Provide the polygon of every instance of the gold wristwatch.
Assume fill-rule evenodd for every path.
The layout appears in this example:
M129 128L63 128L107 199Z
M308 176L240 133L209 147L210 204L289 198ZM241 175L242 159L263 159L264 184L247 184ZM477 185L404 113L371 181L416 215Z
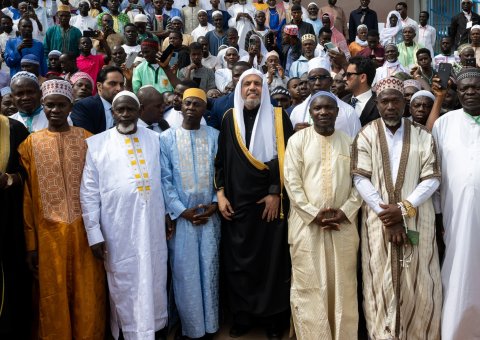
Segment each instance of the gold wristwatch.
M416 216L417 211L415 207L413 207L413 205L407 200L405 200L402 202L405 208L408 217L412 217Z

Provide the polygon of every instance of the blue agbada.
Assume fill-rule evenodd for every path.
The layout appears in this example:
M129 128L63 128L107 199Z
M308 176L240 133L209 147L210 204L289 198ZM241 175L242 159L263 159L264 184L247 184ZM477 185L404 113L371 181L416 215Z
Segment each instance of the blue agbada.
M5 61L7 65L10 69L10 76L12 76L21 70L21 61L22 57L31 54L37 56L40 62L39 72L42 77L47 73L48 68L47 67L46 59L44 55L44 45L40 41L33 39L33 46L29 48L23 48L20 52L16 49L23 41L23 37L18 37L16 38L12 38L7 41L4 54Z
M208 333L214 333L219 329L218 306L220 220L217 214L212 215L205 225L196 226L180 216L185 210L202 204L206 205L216 202L216 193L214 189L214 161L217 150L218 131L208 126L200 126L199 130L186 130L182 128L170 128L161 134L160 139L163 192L166 206L166 211L176 223L176 230L172 238L168 243L174 293L176 303L181 320L183 335L192 338L199 338Z

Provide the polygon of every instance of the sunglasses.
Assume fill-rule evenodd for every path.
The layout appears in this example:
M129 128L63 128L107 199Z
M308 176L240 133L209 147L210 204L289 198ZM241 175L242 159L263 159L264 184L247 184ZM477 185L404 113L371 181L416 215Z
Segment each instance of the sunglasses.
M330 75L321 75L319 76L310 76L308 77L308 81L314 82L318 80L332 79Z

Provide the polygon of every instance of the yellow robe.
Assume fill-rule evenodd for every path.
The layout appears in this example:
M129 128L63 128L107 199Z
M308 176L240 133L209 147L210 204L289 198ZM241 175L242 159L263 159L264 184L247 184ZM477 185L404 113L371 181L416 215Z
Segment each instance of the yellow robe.
M357 338L358 315L357 298L357 275L356 268L359 237L356 225L357 213L362 201L357 191L353 186L350 171L350 152L351 138L340 131L335 131L333 135L325 137L317 133L312 126L296 133L289 139L285 159L285 187L289 195L291 207L289 217L289 239L292 267L291 308L297 340L334 340L353 340ZM324 230L313 221L321 209L330 207L340 209L344 212L348 220L340 225L340 231Z
M24 218L26 247L27 251L38 251L39 293L39 338L55 340L82 339L103 339L105 327L105 282L102 262L96 259L89 248L83 222L79 196L80 185L87 147L85 140L91 134L81 128L71 127L68 132L54 133L45 129L30 135L19 147L21 162L27 174L24 192Z

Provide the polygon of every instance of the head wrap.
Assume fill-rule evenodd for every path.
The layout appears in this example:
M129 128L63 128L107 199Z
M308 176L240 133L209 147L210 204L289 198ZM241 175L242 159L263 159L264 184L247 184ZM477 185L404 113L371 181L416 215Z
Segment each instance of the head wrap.
M0 96L2 97L6 95L11 93L11 88L9 87L4 87L0 89Z
M183 100L190 97L195 97L200 99L206 103L207 101L207 99L205 91L199 88L188 88L188 89L184 91L183 98Z
M21 60L21 64L33 64L39 66L40 64L39 58L36 55L32 54L28 54L24 56L23 56Z
M281 86L276 86L271 93L271 97L272 96L279 94L284 95L290 98L291 96L289 91L283 87Z
M295 36L299 35L298 34L298 26L296 25L287 25L285 26L284 27L284 33L288 35Z
M137 96L132 92L124 90L124 91L119 92L114 98L112 102L112 107L114 104L119 98L124 97L126 96L131 98L135 100L139 107L141 105L139 100Z
M266 58L264 59L267 59L272 56L274 56L278 58L279 60L279 54L274 50L271 51L266 54Z
M222 16L223 19L223 13L221 11L217 10L212 13L212 18L218 15Z
M21 72L17 72L11 79L11 84L16 80L24 78L29 79L33 81L38 85L39 83L38 78L32 73L25 71L19 71Z
M367 29L368 32L368 28L367 25L363 24L359 25L357 27L357 33L358 33L360 29Z
M457 82L466 78L479 78L480 76L480 69L478 68L469 67L465 68L462 68L457 74L456 78Z
M316 38L314 34L305 34L301 37L301 41L302 43L307 40L313 40L311 41L316 42Z
M388 15L387 14L387 19L385 24L385 28L380 32L380 42L383 46L390 42L395 43L396 41L396 37L399 31L402 30L402 24L401 17L399 12L394 10L395 11L390 11ZM391 16L396 16L397 18L397 22L396 26L392 27L391 28L390 19Z
M62 52L57 50L53 50L49 52L48 57L56 56L60 57L62 53Z
M413 94L411 98L410 103L412 103L415 98L420 97L427 97L435 101L435 96L429 91L424 90L420 90Z
M391 89L400 92L403 96L404 92L403 81L399 79L392 77L388 77L380 80L376 85L377 95L378 95L385 90Z
M67 5L61 4L57 6L57 12L66 12L70 13L70 7Z
M330 62L328 57L314 57L308 61L308 72L312 71L314 69L321 68L326 70L330 72L331 67Z
M408 79L403 82L403 86L404 88L409 87L414 87L418 89L419 90L421 90L421 83L416 80L412 79Z
M147 23L148 21L148 17L144 14L139 14L135 15L134 19L134 23Z
M471 44L466 44L468 43L460 45L457 49L459 55L463 53L464 50L468 48L473 48Z
M178 16L173 16L175 17L172 17L170 21L172 22L175 21L180 21L182 24L183 22L182 18Z
M67 98L73 103L73 90L72 85L69 81L65 80L55 79L51 79L53 80L48 80L43 83L41 87L42 93L42 97L43 99L50 95L61 95Z
M81 79L85 79L89 80L93 88L94 84L94 81L89 74L84 72L78 71L79 72L75 72L70 78L71 83L74 85L77 81Z
M272 160L277 154L276 139L274 123L274 114L273 107L270 101L270 96L267 82L263 74L258 70L251 68L242 74L235 89L234 96L234 118L244 145L245 143L245 125L243 116L244 106L244 100L241 95L242 91L242 83L246 76L253 75L257 75L262 81L261 99L259 108L255 120L249 145L246 146L255 159L261 162L266 162Z
M309 8L312 4L313 5L318 8L318 5L314 2L312 2L308 4L307 8L308 10L308 6Z

